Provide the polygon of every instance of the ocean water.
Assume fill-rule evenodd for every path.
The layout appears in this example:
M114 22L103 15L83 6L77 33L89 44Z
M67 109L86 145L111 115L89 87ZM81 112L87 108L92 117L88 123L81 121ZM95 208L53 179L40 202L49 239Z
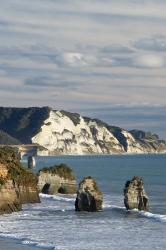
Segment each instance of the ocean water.
M162 250L166 249L166 155L131 155L129 156L74 156L52 157L37 157L36 161L37 165L34 172L36 172L43 167L61 163L66 163L73 168L77 176L78 182L84 177L90 175L96 179L100 188L104 195L104 202L103 211L95 213L81 212L75 212L74 207L75 195L57 195L51 196L45 195L41 195L41 204L25 205L21 212L0 216L0 236L17 239L24 244L34 246L38 246L44 249L67 250L131 250L135 249L144 250L158 249ZM123 189L126 181L136 175L144 177L145 189L149 196L150 200L150 212L126 211L123 202Z

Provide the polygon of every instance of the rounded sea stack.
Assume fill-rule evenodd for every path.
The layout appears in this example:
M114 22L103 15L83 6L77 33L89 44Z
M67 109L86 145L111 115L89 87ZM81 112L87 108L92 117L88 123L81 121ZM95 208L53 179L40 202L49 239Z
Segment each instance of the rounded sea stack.
M38 186L40 192L45 194L49 194L51 195L59 193L64 194L71 194L76 193L77 187L76 179L75 175L73 171L70 167L65 164L59 164L61 165L56 165L48 168L44 168L39 171Z
M100 191L96 182L91 176L85 178L80 182L75 203L75 211L79 211L96 212L102 210L103 196L101 191Z
M134 176L132 179L132 180L127 181L125 185L124 192L124 203L127 210L134 209L142 210L147 211L149 211L149 199L144 189L144 184L142 178L138 176Z

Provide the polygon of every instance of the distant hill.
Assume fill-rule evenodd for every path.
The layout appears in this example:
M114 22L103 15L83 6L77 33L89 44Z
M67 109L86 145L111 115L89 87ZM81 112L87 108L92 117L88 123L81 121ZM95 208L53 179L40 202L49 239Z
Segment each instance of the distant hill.
M166 152L166 142L162 140L155 134L138 130L134 130L128 131L122 128L110 125L100 120L83 117L79 114L75 113L71 113L63 110L59 111L47 107L37 108L39 107L25 108L8 108L0 107L0 116L1 144L16 144L19 142L25 144L29 144L34 143L40 145L39 149L42 154L56 155L59 154L107 154L144 153L153 153Z
M28 144L32 142L31 139L40 129L43 122L49 117L50 109L49 107L37 108L39 107L25 108L10 108L0 107L0 129L2 130L12 137L17 138L17 141L18 140L23 143Z
M14 145L21 144L20 141L4 132L5 131L0 130L0 144L7 145Z

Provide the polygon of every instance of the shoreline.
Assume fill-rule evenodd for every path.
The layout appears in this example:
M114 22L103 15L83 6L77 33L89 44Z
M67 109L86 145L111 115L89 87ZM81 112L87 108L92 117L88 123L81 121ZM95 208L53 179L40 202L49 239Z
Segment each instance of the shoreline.
M72 157L84 157L91 156L89 157L98 156L102 156L100 157L105 156L130 156L135 155L133 156L138 155L138 156L147 155L166 155L166 152L145 152L141 153L120 153L104 154L105 153L101 154L62 154L56 155L58 154L43 155L41 154L40 156L40 154L33 157L67 157L71 156Z

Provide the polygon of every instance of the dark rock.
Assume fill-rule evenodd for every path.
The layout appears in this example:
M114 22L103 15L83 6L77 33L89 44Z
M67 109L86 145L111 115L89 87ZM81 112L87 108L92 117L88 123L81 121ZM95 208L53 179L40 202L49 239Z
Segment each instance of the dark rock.
M126 207L127 210L132 209L136 209L140 210L149 211L149 199L144 189L144 184L142 178L138 177L139 176L134 176L133 179L126 182L124 190L124 203Z
M31 169L34 167L35 167L36 164L35 159L33 156L29 156L28 159L28 168Z
M102 194L98 187L96 182L91 176L85 178L80 182L75 203L75 210L77 211L81 211L94 212L102 210L103 195Z
M130 130L132 131L128 131L134 136L134 138L139 140L140 139L147 140L151 140L158 141L159 140L159 136L155 134L150 133L152 132L147 132L139 130Z
M75 126L79 124L80 122L80 114L76 113L66 112L68 111L61 110L60 112L64 115L70 118L73 122Z

